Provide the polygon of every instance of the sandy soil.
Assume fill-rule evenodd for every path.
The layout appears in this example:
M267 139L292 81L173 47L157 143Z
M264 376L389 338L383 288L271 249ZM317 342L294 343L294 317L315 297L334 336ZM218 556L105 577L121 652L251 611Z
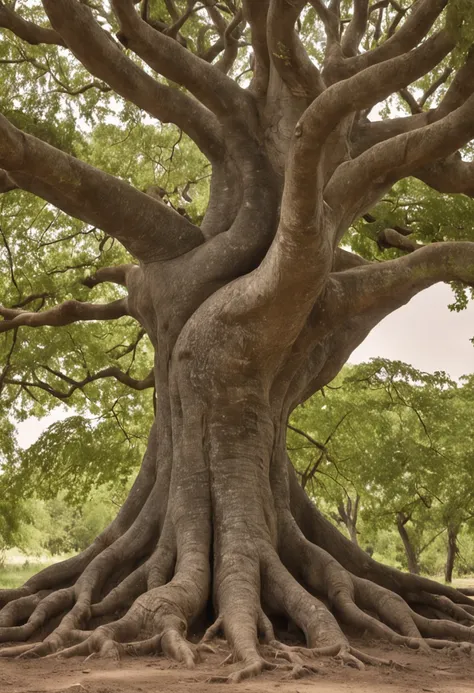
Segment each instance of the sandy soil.
M373 641L366 640L356 643L360 648L379 657L390 658L403 665L404 669L369 667L360 672L325 659L318 661L320 671L310 677L296 681L285 680L283 671L269 672L257 679L248 680L236 685L209 682L210 676L228 674L233 670L233 666L219 667L226 654L224 646L214 655L208 655L203 663L193 670L183 670L161 658L127 659L120 663L109 660L90 660L85 663L81 657L68 660L46 659L20 661L0 659L0 693L208 693L224 691L228 693L470 693L474 690L474 658L437 653L432 655L418 654L384 645L376 647Z

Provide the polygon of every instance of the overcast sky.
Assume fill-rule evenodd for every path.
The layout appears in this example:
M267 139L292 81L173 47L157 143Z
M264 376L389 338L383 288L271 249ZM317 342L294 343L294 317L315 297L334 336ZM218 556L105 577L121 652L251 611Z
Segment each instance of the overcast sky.
M350 362L358 363L377 356L406 362L421 370L432 372L444 369L452 378L458 378L462 375L474 372L474 347L469 340L474 336L474 301L469 305L468 309L459 313L450 312L447 306L454 298L448 285L439 284L423 292L413 299L409 304L394 312L374 329L363 343L351 356ZM32 419L18 424L19 441L22 446L26 447L36 440L42 431L55 421L72 413L65 407L60 407L42 420Z
M419 294L406 305L393 313L378 325L352 355L349 362L358 363L376 356L407 362L420 370L431 372L443 370L456 379L462 375L474 372L474 347L470 340L474 335L474 302L470 303L467 309L458 313L449 311L447 305L453 302L453 295L450 287L444 284L439 284Z

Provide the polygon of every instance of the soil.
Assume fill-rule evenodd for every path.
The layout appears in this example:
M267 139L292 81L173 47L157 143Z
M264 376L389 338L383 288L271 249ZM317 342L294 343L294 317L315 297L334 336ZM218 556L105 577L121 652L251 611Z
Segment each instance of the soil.
M130 658L120 661L76 658L72 659L0 660L0 693L141 693L219 693L223 690L227 693L467 693L473 692L474 662L468 655L457 656L441 653L431 655L414 653L404 649L395 649L389 645L375 645L374 641L365 639L357 641L357 646L374 655L391 659L405 668L368 667L363 671L348 668L322 657L318 662L320 672L296 681L285 679L283 671L269 672L256 679L247 680L239 684L209 683L210 676L229 674L235 667L231 665L219 666L226 655L226 645L217 646L215 655L206 655L205 660L195 670L185 670L160 657Z

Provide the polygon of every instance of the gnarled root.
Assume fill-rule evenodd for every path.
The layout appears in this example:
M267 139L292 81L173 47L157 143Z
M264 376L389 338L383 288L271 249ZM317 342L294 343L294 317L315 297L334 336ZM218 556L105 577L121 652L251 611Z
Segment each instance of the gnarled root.
M443 595L430 590L428 580L417 591L412 584L403 595L346 569L328 552L305 537L288 510L279 510L275 527L257 514L243 517L240 504L234 501L232 522L214 519L214 577L211 591L211 537L209 487L204 473L181 478L179 488L184 497L161 523L153 490L132 524L85 565L73 584L60 569L57 589L48 588L31 592L31 587L16 592L19 598L0 592L6 604L0 612L0 641L11 645L0 651L0 657L77 656L121 657L125 655L164 654L186 667L194 667L213 640L222 635L232 651L224 663L233 665L233 669L213 677L214 682L237 682L278 668L293 679L319 672L322 659L328 657L345 665L362 668L366 665L393 665L393 661L376 658L353 646L339 624L348 624L393 644L427 652L435 649L462 654L472 652L474 638L472 602L455 591ZM199 646L188 640L187 633L192 623L203 613L211 595L217 608L216 622L208 628ZM298 647L278 640L268 614L282 616L304 634L305 642ZM420 613L420 606L437 614L434 619ZM192 503L198 492L202 494L202 501Z
M341 621L371 633L394 644L420 650L445 649L470 652L474 641L474 630L465 623L472 623L472 615L462 607L447 598L419 593L416 598L424 603L436 605L440 614L446 614L444 619L429 619L419 614L399 595L371 581L353 575L343 568L329 553L305 539L290 515L284 522L281 531L284 561L295 569L296 573L311 590L325 596Z

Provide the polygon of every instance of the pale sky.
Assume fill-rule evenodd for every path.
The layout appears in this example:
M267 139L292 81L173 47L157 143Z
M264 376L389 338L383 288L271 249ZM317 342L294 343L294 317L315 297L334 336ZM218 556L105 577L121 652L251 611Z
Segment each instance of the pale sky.
M474 345L469 341L474 335L474 302L470 303L467 309L458 313L449 311L447 307L454 299L450 287L445 284L438 284L420 293L406 305L394 312L379 324L353 353L349 359L350 363L359 363L377 356L406 362L423 371L430 372L444 370L455 380L462 375L474 372Z
M450 287L441 283L415 297L410 303L393 313L377 326L353 354L350 359L350 363L359 363L377 356L406 362L421 370L429 372L443 370L456 379L462 375L474 372L474 347L469 340L474 336L474 302L464 311L457 313L448 311L447 305L454 300ZM37 439L41 432L55 421L64 418L74 413L66 407L62 406L43 419L30 419L17 425L19 443L23 447L27 447Z

